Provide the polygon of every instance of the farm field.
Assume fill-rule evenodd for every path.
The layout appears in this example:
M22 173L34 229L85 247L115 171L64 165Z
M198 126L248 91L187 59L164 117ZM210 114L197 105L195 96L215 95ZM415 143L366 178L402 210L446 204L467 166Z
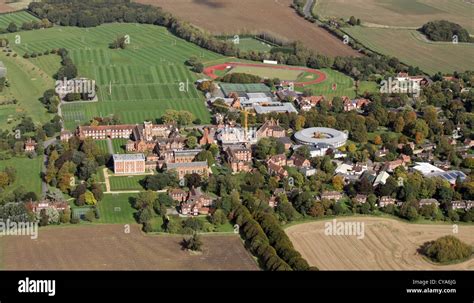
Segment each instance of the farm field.
M192 254L181 249L179 242L184 238L180 236L160 236L146 235L141 232L139 225L132 225L129 233L124 233L124 225L95 225L44 228L39 231L38 239L32 241L29 237L0 237L0 246L2 259L0 263L4 270L259 270L258 266L251 256L244 247L238 235L223 235L202 236L203 242L203 252L199 254ZM87 243L87 254L84 248Z
M325 223L329 220L301 224L289 227L285 230L295 247L310 264L322 270L474 270L474 258L459 264L441 266L429 262L422 256L417 253L417 249L425 242L435 240L442 236L453 234L453 226L449 224L440 225L432 224L412 224L393 219L369 217L352 217L348 218L338 218L337 221L363 222L365 226L365 237L359 240L354 236L325 236ZM454 236L469 244L474 245L474 226L459 225L459 233Z
M112 176L109 178L110 182L111 190L114 191L140 190L144 190L143 186L138 182L142 181L145 177L146 176Z
M328 56L360 56L360 54L323 29L303 19L290 7L292 0L222 0L206 1L184 0L139 0L135 2L158 6L178 17L187 21L216 35L227 35L255 33L265 32L290 41L301 41L308 47Z
M43 156L32 159L26 158L14 158L7 160L0 160L0 170L3 170L5 167L10 166L15 168L17 173L15 182L9 188L13 190L22 185L26 191L34 191L37 195L41 195L41 179L40 175L42 166Z
M130 199L135 196L132 194L105 194L102 200L98 203L98 207L100 215L100 219L97 221L98 223L115 224L132 224L136 223L134 218L134 214L136 211L131 205Z
M35 123L45 123L51 119L53 115L49 114L39 100L43 94L47 87L54 87L54 80L47 74L41 70L30 61L19 56L13 58L13 55L7 56L5 52L0 52L0 59L5 65L7 69L7 79L11 86L6 88L0 94L0 102L16 99L18 104L4 105L0 105L0 129L8 129L19 123L23 115L30 116Z
M474 44L461 43L455 44L444 42L433 42L429 41L420 33L415 30L371 28L357 26L343 29L346 33L366 46L374 51L399 58L402 62L419 67L424 71L430 74L440 71L444 73L451 73L454 71L462 71L474 69Z
M18 29L24 22L39 21L39 19L37 18L25 11L9 13L0 14L0 24L0 28L7 28L10 23L13 22L17 25ZM0 0L0 13L2 12L2 9L8 10L9 6L5 7L4 1Z
M210 121L210 115L205 106L202 94L192 84L199 76L191 72L183 63L192 56L196 56L204 60L215 60L221 58L219 54L212 53L171 35L165 28L151 25L127 24L107 24L94 28L57 27L39 31L22 32L22 44L12 46L21 55L26 52L43 52L50 49L64 47L70 51L70 55L79 70L79 76L95 79L98 86L99 102L84 104L65 104L62 108L67 128L71 129L75 126L89 121L93 117L115 114L125 123L140 123L147 119L156 120L168 109L188 110L203 121ZM107 47L117 36L129 35L131 43L125 50L112 50ZM185 90L180 90L180 83L185 84ZM11 39L13 35L5 35Z
M474 23L472 20L474 13L474 6L472 2L461 0L353 0L349 1L345 0L318 0L314 10L314 14L324 17L340 17L348 19L351 15L361 19L363 23L369 23L368 26L375 26L414 27L418 28L429 21L444 19L460 24L473 34L474 32Z

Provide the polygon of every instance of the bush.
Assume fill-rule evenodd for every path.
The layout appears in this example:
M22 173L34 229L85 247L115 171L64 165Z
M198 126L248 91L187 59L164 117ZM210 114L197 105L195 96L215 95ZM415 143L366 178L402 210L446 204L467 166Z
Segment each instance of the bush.
M464 260L470 257L473 252L472 247L453 236L444 236L434 241L427 243L421 248L421 252L435 262L444 263Z

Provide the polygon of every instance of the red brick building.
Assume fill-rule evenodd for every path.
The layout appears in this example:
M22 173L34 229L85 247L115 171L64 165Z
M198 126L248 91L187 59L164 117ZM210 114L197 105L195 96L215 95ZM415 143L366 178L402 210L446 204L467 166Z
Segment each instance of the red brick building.
M113 154L114 170L114 174L142 174L146 172L145 158L144 154Z

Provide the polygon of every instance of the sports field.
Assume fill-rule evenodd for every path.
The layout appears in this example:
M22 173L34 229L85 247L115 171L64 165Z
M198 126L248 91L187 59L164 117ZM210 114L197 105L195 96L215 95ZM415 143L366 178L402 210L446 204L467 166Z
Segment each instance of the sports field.
M34 191L39 197L41 194L41 179L40 172L41 174L43 156L32 159L26 158L14 158L7 160L0 160L0 170L2 170L6 167L14 167L17 173L15 182L10 186L9 185L8 190L13 190L22 185L26 191Z
M30 61L40 69L48 75L52 77L56 74L61 66L61 62L60 64L61 59L58 55L52 54L48 55L45 55L34 58L29 58L28 60Z
M31 117L35 123L45 123L51 119L52 115L48 114L44 106L40 103L39 99L43 94L47 87L54 87L54 81L51 77L28 60L21 57L6 56L6 53L0 51L0 59L5 65L7 69L7 77L10 87L6 87L0 94L0 102L8 101L16 99L18 104L4 105L0 105L0 129L9 129L20 122L22 116L25 115Z
M241 50L251 52L249 51L262 52L269 52L273 47L273 46L260 40L253 38L240 38L236 44L235 42L235 46L239 48ZM229 40L234 41L234 38Z
M245 73L255 75L264 78L278 78L284 81L293 81L295 86L302 86L315 84L324 82L326 80L326 76L324 72L317 70L304 67L280 65L274 65L257 63L237 62L227 62L216 65L208 66L204 69L204 74L213 79L217 79L218 77L217 72L220 71L226 73Z
M71 57L78 68L80 76L95 79L99 89L99 102L84 104L67 104L62 107L67 128L89 121L93 117L117 114L123 123L140 123L147 119L155 120L161 116L166 109L189 110L204 122L210 121L210 115L205 106L202 94L192 85L199 76L191 72L183 63L193 55L204 61L220 59L220 55L207 51L170 34L165 28L151 25L127 24L107 24L95 28L55 27L47 30L22 32L22 44L12 46L21 55L26 52L43 52L50 49L63 47L69 50ZM117 36L129 35L130 43L125 50L112 50L107 47ZM5 35L11 39L13 35Z
M429 41L420 33L414 30L395 29L371 28L356 26L358 27L349 27L344 29L349 35L374 51L399 58L402 62L419 67L424 71L430 74L440 71L444 73L451 73L454 71L462 71L474 69L474 44L461 43L457 44L446 42L435 42Z
M20 11L22 12L6 13L0 14L0 28L7 28L10 23L14 22L17 26L19 29L24 22L39 21L39 19L28 13L24 11Z
M279 79L289 81L295 81L302 75L301 71L294 70L276 69L271 68L259 67L258 68L254 67L236 66L231 70L227 73L244 73L256 75L264 79L278 78Z
M355 88L353 79L337 71L330 69L320 69L326 76L326 80L321 83L309 85L305 85L304 87L298 89L308 88L313 90L313 95L323 95L328 98L331 99L336 96L347 96L351 98L356 97ZM367 90L371 91L375 84L374 82L368 82ZM333 85L335 85L335 90L333 89Z
M453 235L470 245L474 245L474 225L458 225L458 233L453 234L453 224L412 224L393 219L372 217L359 217L336 218L336 223L349 222L347 223L363 224L363 238L355 235L331 235L326 232L327 223L333 223L332 220L319 221L291 226L285 230L295 247L310 264L322 270L474 270L474 258L459 264L447 265L436 265L428 261L416 251L426 242L435 240L442 236Z
M139 183L146 177L142 176L112 176L109 178L110 182L111 190L114 191L118 191L139 190L144 190L143 186Z
M134 214L136 211L131 205L131 199L135 196L132 194L105 194L102 200L98 203L98 207L100 214L100 218L98 221L99 223L122 224L131 224L136 223L134 218Z
M318 0L313 12L322 17L340 17L348 19L351 15L361 19L363 23L370 23L367 25L374 26L415 27L418 28L428 21L438 20L443 19L458 23L474 34L474 24L473 20L474 12L474 6L472 1L466 0L353 0L349 1L345 0Z

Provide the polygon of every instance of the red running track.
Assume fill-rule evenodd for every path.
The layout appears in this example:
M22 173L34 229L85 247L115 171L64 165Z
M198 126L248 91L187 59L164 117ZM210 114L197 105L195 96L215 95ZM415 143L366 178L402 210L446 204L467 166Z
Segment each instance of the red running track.
M326 74L318 70L308 68L300 67L280 66L276 65L262 64L253 64L243 63L229 62L231 63L226 63L212 66L205 68L203 73L212 79L216 79L219 77L215 73L216 70L222 71L226 70L228 66L234 67L238 66L251 67L259 67L279 69L289 70L293 70L311 73L316 75L319 77L315 80L304 82L294 82L294 86L303 86L321 83L325 81L327 78ZM290 80L285 82L291 82Z

